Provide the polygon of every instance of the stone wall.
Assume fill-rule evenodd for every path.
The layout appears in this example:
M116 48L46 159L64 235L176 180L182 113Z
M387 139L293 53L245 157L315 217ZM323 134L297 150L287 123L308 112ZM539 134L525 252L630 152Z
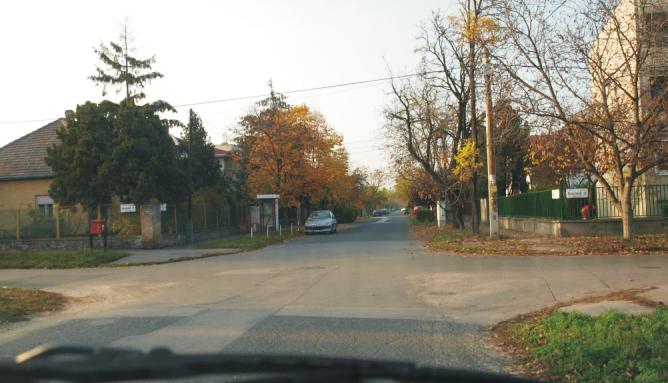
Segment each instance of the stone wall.
M578 220L557 220L540 218L518 217L499 217L500 228L510 230L520 231L556 237L587 236L622 236L622 224L620 219L597 219L584 221ZM636 218L634 222L636 234L649 234L668 233L668 218Z
M88 237L74 237L70 238L64 238L59 240L51 239L13 240L4 240L0 241L0 251L14 251L37 250L71 250L86 249L90 246ZM137 249L141 248L141 236L124 236L122 237L108 237L107 242L108 249ZM103 249L103 239L96 237L93 241L93 245L95 249Z
M10 240L0 240L0 252L9 251L44 250L68 250L89 249L89 237L71 237L58 240L54 239ZM107 238L107 245L109 249L139 249L144 248L141 236L116 236ZM240 233L237 227L219 229L205 232L195 233L195 241L199 242L218 239ZM185 235L179 234L180 235L162 236L161 237L158 247L167 247L185 245ZM95 236L93 244L95 249L103 249L103 239Z

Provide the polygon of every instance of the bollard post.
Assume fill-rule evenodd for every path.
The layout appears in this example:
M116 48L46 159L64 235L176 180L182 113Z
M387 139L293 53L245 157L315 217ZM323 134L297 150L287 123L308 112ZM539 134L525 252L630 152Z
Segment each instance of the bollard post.
M16 227L16 239L17 241L20 240L20 209L16 209L15 223Z
M292 222L290 226L291 230L291 235L293 235L294 234L293 229L293 224Z
M54 208L54 214L55 232L56 240L60 240L61 233L60 232L60 222L59 205L55 203Z
M266 236L268 239L269 235L269 225L267 225L266 228Z
M253 238L253 231L254 225L251 225L250 230L250 237L252 241Z

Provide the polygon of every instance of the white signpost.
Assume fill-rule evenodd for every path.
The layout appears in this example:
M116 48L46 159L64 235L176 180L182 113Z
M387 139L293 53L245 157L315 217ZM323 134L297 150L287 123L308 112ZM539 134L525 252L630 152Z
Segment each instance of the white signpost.
M123 213L132 213L136 212L136 208L135 204L130 203L128 204L120 204L120 212Z
M437 223L438 227L443 227L446 223L446 202L444 201L437 201Z
M552 199L556 199L554 200L560 199L560 190L558 189L553 189L552 192Z
M566 199L583 198L588 198L589 194L588 193L588 189L586 188L575 188L571 189L566 189Z

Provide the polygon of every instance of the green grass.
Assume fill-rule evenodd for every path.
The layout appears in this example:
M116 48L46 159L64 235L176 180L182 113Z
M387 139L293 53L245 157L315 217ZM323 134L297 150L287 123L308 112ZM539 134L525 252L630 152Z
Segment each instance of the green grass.
M437 223L434 221L422 220L418 220L416 217L411 215L410 217L409 215L409 222L411 225L418 226L433 226Z
M448 227L439 231L434 237L432 241L433 244L446 243L451 243L460 240L477 236L467 229L457 229Z
M575 313L555 312L536 322L515 324L511 329L511 333L522 343L529 348L531 356L549 371L555 380L573 382L636 382L651 383L668 381L668 309L660 306L652 314L641 316L633 316L612 312L596 317Z
M127 253L111 251L93 250L74 250L72 251L24 251L0 253L0 269L30 269L34 268L51 269L94 267L112 262L127 255Z
M285 240L295 238L303 234L299 232L295 232L292 236L289 232L284 232L282 237L275 233L271 233L268 237L263 233L255 233L252 239L250 238L250 234L241 234L229 237L221 240L210 242L200 243L197 247L201 249L232 248L243 250L251 250L261 248L266 246L283 242Z
M66 302L66 298L59 294L33 289L28 289L0 287L0 324L26 320L30 315L42 312L56 311L62 308Z

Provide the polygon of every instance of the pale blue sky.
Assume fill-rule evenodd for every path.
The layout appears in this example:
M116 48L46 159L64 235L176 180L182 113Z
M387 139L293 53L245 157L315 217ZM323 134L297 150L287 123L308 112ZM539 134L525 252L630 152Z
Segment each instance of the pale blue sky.
M3 58L0 63L0 146L5 144L45 124L46 122L10 124L4 122L41 119L62 116L64 112L87 100L101 100L101 90L85 78L93 72L97 62L92 47L117 37L124 19L128 18L139 57L156 54L156 69L166 76L147 88L148 99L164 99L173 104L178 104L266 93L266 82L271 78L278 91L386 77L390 67L395 74L413 73L419 58L414 53L419 24L428 19L432 10L453 8L455 1L354 1L188 1L175 2L163 1L16 1L0 3L0 31ZM387 158L379 148L383 106L389 101L387 82L296 94L288 99L294 103L303 102L324 114L329 123L343 135L354 166L363 165L372 168L387 167ZM237 119L251 104L252 100L193 107L202 117L214 143L222 142ZM187 109L182 109L178 118L185 119ZM121 97L111 93L108 98L117 100Z

